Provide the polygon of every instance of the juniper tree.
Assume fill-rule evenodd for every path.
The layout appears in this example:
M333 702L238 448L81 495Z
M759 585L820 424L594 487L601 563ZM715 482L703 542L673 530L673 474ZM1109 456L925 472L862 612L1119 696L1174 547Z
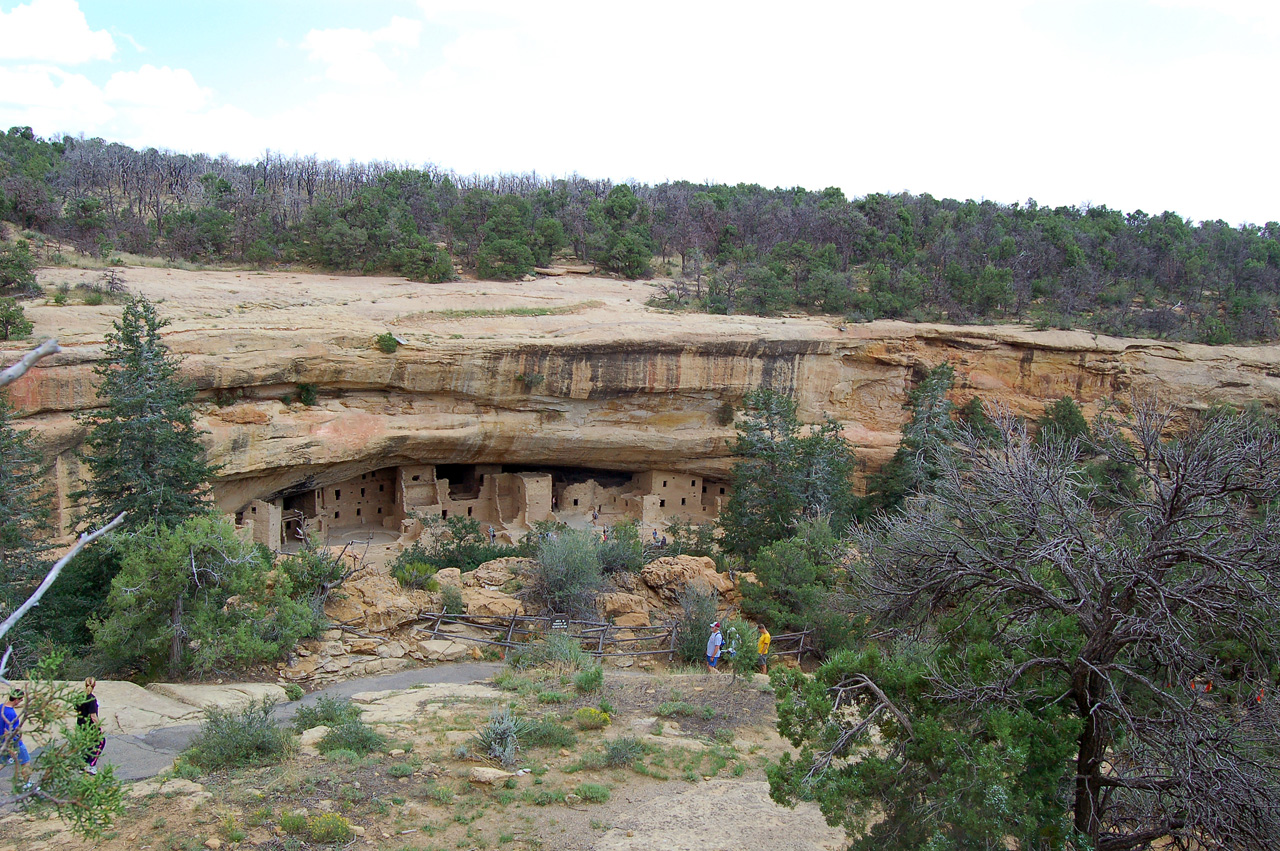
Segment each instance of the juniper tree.
M47 548L41 528L49 514L47 496L40 491L40 454L31 444L29 431L16 429L13 424L13 410L6 393L0 391L0 476L0 615L8 615L19 596L25 596L27 583L43 574L46 566L40 556Z
M1273 689L1280 633L1280 514L1270 509L1280 495L1280 429L1269 417L1218 412L1179 426L1153 403L1140 403L1127 423L1099 421L1087 450L1131 469L1135 485L1095 499L1098 486L1076 460L1074 442L1031 441L1022 425L1006 414L995 444L962 436L956 454L944 453L929 492L854 532L849 557L851 615L876 640L867 650L834 656L814 676L778 673L780 730L801 750L770 771L771 792L778 800L817 799L828 819L851 830L857 849L1001 849L1012 840L1022 848L1122 851L1155 847L1266 849L1280 833L1280 708Z
M215 470L205 460L192 405L195 390L179 380L180 360L165 344L159 330L169 323L159 317L153 304L141 296L127 300L123 312L106 339L106 357L94 370L100 381L97 394L104 406L79 417L90 428L80 454L93 476L86 489L76 495L89 500L87 522L92 524L125 511L129 529L147 524L174 525L199 512L206 501L207 483Z

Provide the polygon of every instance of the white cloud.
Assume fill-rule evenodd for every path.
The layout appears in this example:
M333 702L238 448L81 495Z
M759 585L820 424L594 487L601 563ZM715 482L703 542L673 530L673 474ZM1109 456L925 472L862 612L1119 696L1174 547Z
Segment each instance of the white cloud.
M210 89L199 86L190 72L185 69L173 69L166 66L158 68L146 63L137 71L116 72L105 84L105 94L110 101L123 104L171 109L186 112L196 111L202 107L212 94Z
M116 113L105 101L102 91L84 76L48 66L28 65L15 67L0 67L0 105L5 105L6 123L43 128L43 132L70 131L95 127L111 119Z
M308 31L300 46L309 52L309 58L326 65L325 78L349 86L384 86L394 83L398 77L387 65L381 54L399 55L401 48L417 47L423 22L395 16L388 26L372 31L347 28Z
M76 64L94 60L109 60L115 52L115 43L110 33L104 30L92 31L76 0L33 0L29 4L17 6L8 13L0 12L0 59Z

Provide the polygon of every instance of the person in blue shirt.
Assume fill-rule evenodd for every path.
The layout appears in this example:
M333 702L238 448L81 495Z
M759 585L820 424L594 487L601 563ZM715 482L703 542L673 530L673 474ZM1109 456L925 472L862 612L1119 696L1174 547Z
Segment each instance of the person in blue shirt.
M714 622L711 627L711 634L708 640L706 651L707 663L709 671L716 671L716 666L721 653L721 648L724 643L724 639L721 633L719 622Z
M22 689L16 688L10 691L7 701L0 709L0 758L5 762L11 761L16 753L18 764L17 770L19 779L26 780L29 776L30 757L21 735L21 717L18 712L18 707L25 695Z

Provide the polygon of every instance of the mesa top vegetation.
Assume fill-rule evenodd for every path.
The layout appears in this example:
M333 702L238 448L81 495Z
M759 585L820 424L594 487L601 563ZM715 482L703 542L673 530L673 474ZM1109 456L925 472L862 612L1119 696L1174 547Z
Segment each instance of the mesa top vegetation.
M878 194L848 200L842 191L680 182L629 185L585 178L549 179L533 175L461 176L430 166L418 170L384 162L348 164L269 152L256 163L130 147L97 139L44 140L24 126L0 136L0 216L23 228L58 238L109 260L119 252L198 262L295 263L367 273L388 271L426 282L450 280L458 265L482 278L515 279L567 254L628 278L656 273L671 278L660 304L675 308L758 314L797 311L841 315L852 321L887 318L960 322L1006 320L1218 344L1276 339L1276 298L1280 291L1280 224L1193 223L1174 213L1121 212L1103 206L1046 208L1029 201L1011 204ZM13 294L0 276L0 296Z

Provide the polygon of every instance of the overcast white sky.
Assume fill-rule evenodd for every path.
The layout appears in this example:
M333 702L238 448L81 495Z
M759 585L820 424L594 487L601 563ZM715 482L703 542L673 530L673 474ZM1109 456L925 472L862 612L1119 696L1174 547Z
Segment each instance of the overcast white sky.
M0 125L30 125L41 135L81 134L141 145L254 159L267 149L337 158L435 164L461 172L538 172L654 182L677 179L843 188L850 196L899 191L1009 202L1033 197L1042 204L1094 204L1242 223L1280 220L1275 84L1280 77L1280 2L1273 0L898 0L769 3L650 0L628 4L581 0L389 0L355 3L336 0L129 0L0 0Z

